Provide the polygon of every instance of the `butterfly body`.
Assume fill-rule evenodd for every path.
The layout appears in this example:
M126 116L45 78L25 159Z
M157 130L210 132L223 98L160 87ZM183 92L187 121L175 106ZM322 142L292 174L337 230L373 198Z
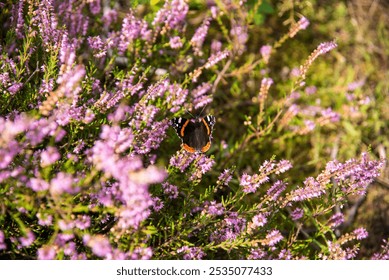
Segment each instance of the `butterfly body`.
M215 123L215 116L208 115L203 118L192 120L180 117L173 119L172 124L182 141L182 147L187 151L191 153L200 152L204 153L209 150L211 144L211 140L213 127Z

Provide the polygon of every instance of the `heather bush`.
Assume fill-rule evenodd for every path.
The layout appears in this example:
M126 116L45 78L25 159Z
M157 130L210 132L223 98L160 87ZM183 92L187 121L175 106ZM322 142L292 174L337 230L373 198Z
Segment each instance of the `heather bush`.
M173 0L164 1L46 0L23 0L0 3L2 28L0 34L0 257L8 259L383 259L389 259L388 232L383 230L373 252L360 251L369 233L364 224L352 218L377 178L385 185L386 150L389 146L387 137L389 116L384 106L388 88L384 79L373 79L381 66L375 68L352 35L355 31L349 21L351 8L338 1L322 6L320 1L195 1ZM210 150L205 153L185 151L172 127L174 117L199 118L212 114L216 119ZM345 62L353 45L355 58ZM387 26L377 25L379 32L387 32ZM358 71L361 62L369 73ZM370 54L372 58L379 60L379 54Z

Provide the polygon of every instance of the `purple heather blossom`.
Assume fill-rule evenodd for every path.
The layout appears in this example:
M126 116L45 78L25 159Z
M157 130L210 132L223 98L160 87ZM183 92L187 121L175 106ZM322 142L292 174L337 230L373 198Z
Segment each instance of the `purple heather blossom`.
M117 21L118 15L118 11L117 11L106 6L104 6L103 11L102 22L103 20L104 26L109 27L111 24L112 23Z
M308 27L310 23L308 19L304 17L301 17L299 21L291 26L290 30L289 31L289 37L292 38L301 30L305 30Z
M43 214L39 212L36 215L36 216L38 219L38 224L42 226L48 226L52 225L53 221L53 216L48 214Z
M5 242L5 237L4 232L0 230L0 251L3 250L5 250L7 248Z
M23 34L24 23L23 12L24 1L19 1L18 3L13 5L12 10L12 14L11 19L13 23L15 26L15 32L17 36L19 39L23 38L24 35Z
M46 245L38 249L37 254L38 256L36 257L40 260L51 260L55 259L56 255L56 249L52 246L50 246Z
M142 19L138 19L131 13L124 18L122 25L122 28L120 34L120 41L118 47L119 53L123 54L125 52L135 39L141 39L146 41L150 40L152 35L151 31L148 27L147 22Z
M94 57L99 58L103 57L105 56L107 52L107 48L106 45L99 36L94 36L96 37L88 37L88 43L93 52Z
M241 175L240 184L243 188L243 191L247 193L253 193L258 189L260 185L268 181L269 179L270 178L266 175L263 175L261 176L257 174L251 175L253 176L246 174Z
M265 45L260 48L260 54L262 55L263 59L266 64L268 63L272 52L272 47L269 45Z
M232 177L232 171L229 169L225 169L219 176L216 184L223 185L227 186L230 181L231 181Z
M163 24L172 29L181 29L184 25L185 21L189 8L188 4L183 0L167 0L164 5L157 13L153 21L153 25Z
M263 250L259 248L254 249L253 247L250 251L250 253L247 257L247 259L252 260L256 260L265 259L267 257L267 253Z
M33 232L32 231L28 231L26 235L27 236L21 237L19 238L20 244L21 242L22 247L27 247L31 246L35 239L35 236Z
M94 254L99 257L103 258L107 258L108 256L112 254L112 249L111 245L109 241L105 236L101 235L96 235L92 236L86 233L83 237L83 241L86 246L90 247L93 253Z
M154 211L155 212L159 212L164 206L164 204L162 200L158 197L153 197L152 200L152 204L151 206Z
M272 247L278 243L284 238L280 232L279 230L275 229L270 231L269 231L267 235L266 236L265 240L262 240L262 245L267 245L271 247Z
M246 227L246 221L244 218L240 218L236 212L231 212L233 213L229 213L227 217L220 223L217 230L211 233L210 237L210 241L212 242L220 243L226 241L232 241L236 239L244 230Z
M225 211L225 209L222 204L223 203L218 203L215 201L213 201L209 202L207 201L204 203L203 214L207 214L213 216L218 216L222 215Z
M41 165L42 167L46 167L51 165L61 158L60 157L60 155L56 147L48 146L46 150L42 151L40 157L41 155Z
M152 249L149 247L139 247L135 248L129 257L129 259L134 260L148 260L152 257L153 253Z
M211 47L211 54L215 54L220 52L222 48L222 43L218 40L214 40L216 39L212 40Z
M368 237L368 233L365 228L360 227L362 228L358 228L353 231L353 234L355 234L357 240L361 240L366 238Z
M312 177L308 177L304 182L305 187L299 188L296 189L292 191L290 195L290 199L293 201L301 201L313 198L319 197L325 193L325 184L324 186L319 183L316 179Z
M362 80L352 82L348 84L347 89L349 91L354 91L359 88L363 86L365 83L366 82L365 79L360 79Z
M175 37L171 37L169 41L170 47L173 49L178 49L182 47L183 45L183 44L180 37L178 36L173 36Z
M262 227L267 223L267 219L266 216L268 216L264 213L260 213L256 215L252 218L252 224L255 228L258 227Z
M279 260L291 260L292 258L292 252L291 254L290 250L286 249L282 249L279 254L278 257Z
M337 44L333 41L329 42L324 42L320 44L319 45L317 49L319 55L325 54L326 53L337 47Z
M286 183L280 180L279 180L273 184L267 191L267 195L269 196L270 200L274 201L278 200L277 199L280 195L286 188Z
M329 218L329 219L327 223L329 227L334 228L336 228L341 225L344 221L344 215L341 213L337 213L333 215Z
M57 195L61 195L63 193L68 193L73 194L77 192L78 192L78 188L75 188L72 186L73 182L73 178L71 174L68 174L63 172L59 172L50 182L50 193L55 196Z
M331 108L327 108L327 109L321 111L321 113L322 117L323 117L331 122L339 122L340 118L340 115L332 110Z
M193 102L195 109L199 109L212 102L212 96L208 95L207 96L207 92L211 90L212 87L211 84L207 83L202 83L201 85L196 88L192 91L191 95L193 99Z
M85 215L81 215L81 216L77 218L74 222L75 227L81 230L84 230L90 227L91 225L91 218L89 216Z
M301 208L297 208L299 207L295 208L291 213L291 216L292 220L296 221L302 218L304 214L304 210Z
M201 26L195 31L195 33L190 41L191 44L194 50L194 53L197 55L201 56L203 54L202 53L201 49L208 31L210 20L209 18L205 18Z
M170 166L176 167L177 168L182 172L184 172L187 167L196 159L196 154L194 153L188 153L183 150L178 150L175 155L170 158L170 163L169 161Z
M28 188L29 187L36 192L40 191L44 191L49 189L50 185L48 182L40 178L31 178L27 184Z
M231 26L230 34L233 40L233 45L234 49L238 55L240 55L246 50L246 46L245 45L248 39L248 36L247 29L245 26L236 24L233 24L232 28Z
M23 84L21 83L14 83L14 84L7 88L7 90L11 95L15 95L23 86Z
M175 199L177 198L179 193L178 192L178 187L174 185L170 184L166 182L162 184L163 193L168 196L169 199Z
M389 260L389 244L388 240L384 240L386 239L382 240L383 244L381 246L381 251L373 254L374 255L370 258L373 260ZM0 239L1 240L1 237ZM0 243L1 245L1 242Z
M178 249L177 248L177 253L183 253L183 259L186 260L200 260L206 255L202 250L202 249L198 247L194 247L184 246Z
M101 9L101 0L89 0L88 2L90 10L93 15L96 15L100 13Z
M230 55L230 52L227 50L223 50L225 51L220 51L216 53L211 55L208 59L208 60L204 66L204 68L208 69L215 65L219 62L224 59Z
M54 12L54 6L52 0L43 0L39 2L39 7L31 20L31 24L37 26L41 37L43 41L44 46L48 47L51 46L57 46L61 33L59 29L57 28L58 24L58 20Z
M305 88L305 93L308 95L312 95L316 93L317 91L317 90L316 86L309 86Z

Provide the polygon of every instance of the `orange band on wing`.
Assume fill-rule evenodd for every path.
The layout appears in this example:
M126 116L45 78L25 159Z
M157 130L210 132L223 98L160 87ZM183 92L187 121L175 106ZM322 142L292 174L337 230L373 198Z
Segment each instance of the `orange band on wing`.
M202 121L207 129L207 135L211 135L209 134L211 133L209 125L207 123L203 117Z
M184 137L184 131L186 127L189 123L189 120L187 120L183 125L180 131L180 136L183 137Z
M187 151L191 153L195 153L197 151L195 149L191 147L186 144L182 144L182 147Z
M201 152L205 153L206 152L210 149L211 144L210 140L201 150Z

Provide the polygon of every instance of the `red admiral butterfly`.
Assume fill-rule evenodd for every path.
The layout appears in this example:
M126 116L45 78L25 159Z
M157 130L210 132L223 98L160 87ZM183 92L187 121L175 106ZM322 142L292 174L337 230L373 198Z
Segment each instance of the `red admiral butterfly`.
M211 144L211 140L213 127L215 123L215 117L211 115L206 116L206 117L193 120L186 119L181 117L175 118L172 120L172 124L182 141L182 147L187 151L191 153L200 152L204 153L209 150Z

